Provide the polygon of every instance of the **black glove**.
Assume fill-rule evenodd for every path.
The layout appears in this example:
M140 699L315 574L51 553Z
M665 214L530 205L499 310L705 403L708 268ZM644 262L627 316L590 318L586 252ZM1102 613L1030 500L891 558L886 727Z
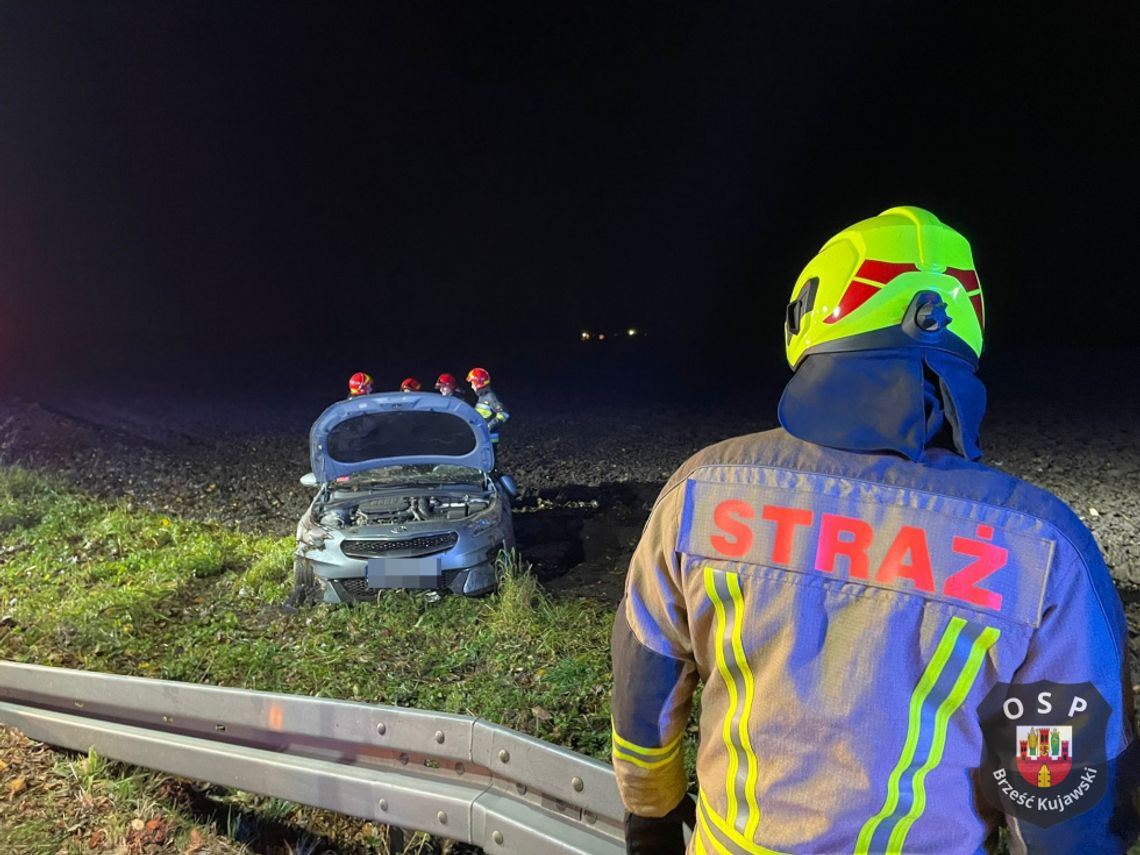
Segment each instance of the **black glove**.
M682 828L686 825L695 830L696 808L694 800L686 794L677 806L664 816L655 818L641 816L626 812L624 825L627 855L684 855L686 849Z

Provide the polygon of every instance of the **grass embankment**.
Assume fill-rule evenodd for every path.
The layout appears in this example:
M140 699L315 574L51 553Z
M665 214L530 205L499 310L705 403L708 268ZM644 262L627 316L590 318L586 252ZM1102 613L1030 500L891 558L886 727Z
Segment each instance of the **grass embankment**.
M292 538L259 537L143 511L128 504L97 501L51 479L16 468L0 466L0 658L90 670L418 707L480 716L600 758L608 755L608 637L613 613L590 601L551 601L526 573L507 573L499 594L475 601L450 596L435 604L412 592L383 592L376 604L291 611L283 607L292 587ZM91 850L92 839L111 848L146 849L147 821L161 819L163 835L183 851L210 832L168 778L69 754L32 779L12 761L14 736L0 746L7 768L0 767L0 838L30 851ZM298 825L316 825L337 840L338 851L384 851L380 840L356 829L346 841L330 816L274 801L230 793L226 816L259 810ZM110 813L93 811L99 792ZM62 795L76 802L69 813L57 800ZM42 816L18 808L33 808L44 797Z

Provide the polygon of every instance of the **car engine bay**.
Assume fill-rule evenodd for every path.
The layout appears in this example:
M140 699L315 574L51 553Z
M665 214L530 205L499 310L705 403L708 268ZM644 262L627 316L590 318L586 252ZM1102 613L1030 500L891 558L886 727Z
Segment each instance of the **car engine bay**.
M328 503L314 508L313 517L322 527L333 529L362 526L403 524L417 522L462 520L483 512L493 504L494 496L490 494L475 495L467 494L427 494L410 496L396 495L372 496Z

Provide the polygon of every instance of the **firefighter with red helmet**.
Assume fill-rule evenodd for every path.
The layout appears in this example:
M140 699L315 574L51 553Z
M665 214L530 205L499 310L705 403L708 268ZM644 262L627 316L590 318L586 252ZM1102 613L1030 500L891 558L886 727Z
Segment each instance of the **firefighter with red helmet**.
M400 391L405 392L420 392L422 387L420 383L415 377L407 377L401 382Z
M492 442L496 444L499 442L499 428L508 421L510 415L500 400L491 388L491 378L489 372L479 366L470 370L466 378L477 397L475 409L486 422L491 434Z
M454 375L447 373L443 373L439 375L435 384L435 388L442 396L447 397L455 396L458 386L458 382Z
M364 372L355 372L349 379L348 384L349 398L372 394L373 384L372 376Z
M856 223L829 240L796 280L783 327L791 375L778 407L779 428L713 444L684 462L659 494L631 561L613 632L612 757L626 817L626 850L633 855L670 855L684 850L682 825L696 825L687 852L701 853L974 853L989 851L1004 820L1013 853L1124 853L1137 835L1135 741L1126 626L1122 606L1093 535L1056 496L980 462L979 432L986 391L975 374L983 343L985 305L968 241L929 212L908 205ZM1016 700L1026 712L1051 695L1050 724L1084 709L1086 777L1037 794L1015 767L986 771L990 757L1013 751L1017 740L992 736ZM687 795L684 738L697 685L701 683L696 805ZM1083 705L1062 706L1059 689L1080 693ZM1081 802L1090 781L1104 789Z

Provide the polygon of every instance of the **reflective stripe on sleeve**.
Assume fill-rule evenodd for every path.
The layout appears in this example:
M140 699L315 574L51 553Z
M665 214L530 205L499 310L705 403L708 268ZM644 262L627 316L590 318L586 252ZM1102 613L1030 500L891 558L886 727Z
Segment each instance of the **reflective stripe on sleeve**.
M622 738L612 725L611 731L612 743L612 755L614 759L626 761L645 769L655 769L673 761L680 751L681 745L681 735L663 747L655 748L639 746Z
M953 617L945 630L933 656L911 697L908 733L898 761L888 778L887 793L883 806L862 828L855 849L856 855L872 852L901 853L909 829L925 810L926 799L924 784L927 774L941 762L949 718L962 704L975 681L986 654L999 638L1000 630Z

